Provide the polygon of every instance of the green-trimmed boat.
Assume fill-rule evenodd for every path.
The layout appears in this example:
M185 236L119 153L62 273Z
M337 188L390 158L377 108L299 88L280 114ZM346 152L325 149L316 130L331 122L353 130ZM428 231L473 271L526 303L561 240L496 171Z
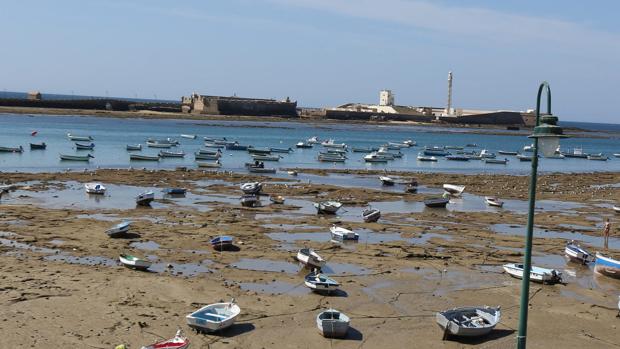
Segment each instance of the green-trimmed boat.
M121 254L119 257L119 261L125 266L132 269L142 270L146 270L147 269L151 266L151 262L148 261L128 254Z

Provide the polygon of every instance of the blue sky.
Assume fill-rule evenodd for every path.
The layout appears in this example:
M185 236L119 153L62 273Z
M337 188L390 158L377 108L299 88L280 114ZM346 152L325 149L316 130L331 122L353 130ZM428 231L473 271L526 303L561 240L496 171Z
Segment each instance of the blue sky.
M534 107L538 82L548 80L553 91L553 112L564 120L620 123L615 104L619 92L620 30L616 16L620 11L620 1L511 1L481 0L464 1L370 0L252 0L192 1L136 0L14 1L0 0L0 89L11 91L40 90L44 92L177 99L194 91L205 94L233 95L283 99L289 96L303 106L333 106L349 102L378 102L378 90L386 87L395 91L397 104L410 105L441 106L445 105L447 71L452 70L455 78L453 100L456 107L466 108L523 110Z

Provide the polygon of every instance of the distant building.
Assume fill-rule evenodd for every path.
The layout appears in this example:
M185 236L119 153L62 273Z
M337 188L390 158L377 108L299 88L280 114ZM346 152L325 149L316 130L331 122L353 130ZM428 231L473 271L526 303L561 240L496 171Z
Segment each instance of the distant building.
M30 100L41 100L42 98L42 96L40 92L38 91L30 91L29 93L28 91L27 99Z
M379 105L382 106L393 106L394 104L394 96L391 90L382 90L380 91L379 100Z
M234 96L233 97L201 95L194 93L187 97L181 97L182 111L188 113L218 115L234 115L257 116L297 116L297 101L292 101L287 97L284 101L279 101L271 99L243 98Z

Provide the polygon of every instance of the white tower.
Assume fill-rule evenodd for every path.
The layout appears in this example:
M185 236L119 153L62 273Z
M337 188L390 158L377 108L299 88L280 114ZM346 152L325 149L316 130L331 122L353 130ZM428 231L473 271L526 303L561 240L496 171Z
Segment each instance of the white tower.
M445 111L446 116L447 115L451 115L452 113L452 84L453 76L451 70L448 75L448 92L447 107Z
M393 106L394 104L394 96L391 90L385 90L385 89L380 91L380 96L379 105L382 106Z

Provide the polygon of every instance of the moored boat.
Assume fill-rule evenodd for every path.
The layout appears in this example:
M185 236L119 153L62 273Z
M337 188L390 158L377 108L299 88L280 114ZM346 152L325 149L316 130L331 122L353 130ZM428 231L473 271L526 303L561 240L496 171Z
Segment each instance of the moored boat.
M44 142L40 142L42 143L30 143L30 149L33 150L42 150L46 149L46 143Z
M485 163L490 164L504 164L504 165L508 163L508 159L501 159L487 158L486 160L485 158Z
M369 154L368 154L363 157L364 161L368 163L386 163L390 160L389 159L376 153L377 152L373 152Z
M582 247L573 240L572 240L566 244L565 249L565 256L569 258L572 261L577 262L582 264L586 264L594 260L593 255L586 250L586 249Z
M274 195L270 196L270 201L275 204L284 204L285 200L286 199L282 196L278 195L272 196Z
M368 208L362 212L362 215L364 222L369 223L379 221L377 220L381 217L381 213L380 211L376 209Z
M443 190L453 196L460 196L463 192L465 188L465 186L456 185L448 184L443 184Z
M233 238L234 237L222 235L224 236L218 236L210 240L210 243L214 249L219 250L225 250L231 248L233 244Z
M607 257L597 252L596 257L594 270L595 272L609 277L616 278L620 279L620 260L617 260L610 257Z
M251 146L247 148L248 153L252 154L263 155L267 155L271 154L271 149L269 148L259 148L251 147Z
M159 155L154 156L138 154L130 154L130 161L159 161L160 159Z
M76 149L79 150L93 150L95 146L95 144L93 143L88 143L90 144L76 142L75 145Z
M448 155L447 157L446 155L446 160L457 161L469 161L470 159L470 157L465 155Z
M173 338L160 341L150 345L144 346L140 349L185 349L189 348L190 342L188 338L184 336L181 330L179 328Z
M430 162L436 162L439 160L434 156L427 156L420 154L417 156L417 160L419 161Z
M91 194L99 194L101 195L105 193L106 189L106 188L103 184L94 182L89 182L91 183L87 183L84 185L86 193Z
M428 198L424 200L424 202L425 206L433 208L444 208L449 202L449 198L440 197L438 198Z
M515 151L510 151L498 150L498 154L503 155L508 155L515 156L519 153Z
M252 173L265 174L270 174L275 173L278 171L274 168L268 168L262 167L248 166L248 171Z
M155 197L154 192L151 191L147 191L138 195L136 198L136 204L142 206L149 206L152 201L153 201Z
M316 272L312 272L305 276L304 281L305 286L316 292L324 292L329 293L338 289L339 283L333 279L324 274Z
M142 149L142 145L140 144L130 144L126 145L126 150L129 151L141 151Z
M293 151L293 149L289 147L290 148L276 148L272 147L270 148L271 152L276 153L289 153Z
M319 313L316 319L318 331L325 337L328 338L340 338L345 337L350 325L350 320L348 316L341 312L335 309L329 309Z
M338 227L334 224L330 229L330 231L332 239L337 240L359 240L359 234L358 234L351 230L342 227Z
M321 142L321 145L326 148L345 148L347 147L345 143L334 143L336 142L332 139L331 139Z
M196 139L197 137L197 135L193 134L181 134L180 137L188 139Z
M236 143L230 144L226 144L225 147L226 150L237 151L247 151L248 147L249 146L243 145L241 145L235 142Z
M187 189L183 188L165 188L161 190L164 194L171 195L185 195L187 191Z
M165 151L163 150L159 152L159 157L162 158L184 158L185 154L183 151L176 152L170 151Z
M17 147L8 147L0 146L0 152L6 152L17 153L21 153L23 152L23 148L21 145Z
M198 331L203 332L212 332L225 329L233 325L237 317L240 313L240 308L232 299L231 302L219 303L210 304L186 316L187 324Z
M587 158L589 160L603 161L607 161L608 159L608 157L601 154L590 154L592 155L588 155Z
M262 190L263 184L259 182L248 182L240 185L240 189L246 194L257 194Z
M120 223L105 231L105 232L109 237L114 238L120 237L125 235L129 230L131 223L130 221L125 221Z
M387 186L393 186L395 183L394 179L390 178L392 177L384 176L380 176L379 179L381 181L382 185Z
M500 307L478 306L471 307L463 307L446 310L436 314L436 323L443 329L445 334L467 337L477 337L486 335L490 333L500 321L501 315Z
M296 144L296 147L302 149L306 149L313 148L313 145L309 143L301 141Z
M320 268L324 266L326 262L318 253L312 249L308 248L303 248L298 251L296 256L297 260L302 263L310 267L315 267Z
M222 166L220 160L216 160L215 162L201 161L195 161L196 165L200 168L219 168Z
M152 264L148 260L142 259L132 255L126 254L121 254L119 257L119 261L125 266L132 269L140 270L144 270L148 269L151 265Z
M146 143L147 147L156 148L171 148L173 145L170 143L157 141L155 140L147 140Z
M317 209L317 213L320 214L336 214L337 211L342 207L342 203L341 203L337 201L321 201L323 202L314 203L314 207Z
M214 154L216 155L202 154L198 152L197 152L194 154L195 160L218 160L221 158L221 154L219 153Z
M519 154L516 156L520 161L525 162L531 162L533 158L533 156L529 155Z
M317 160L323 162L344 162L346 161L346 157L340 155L334 154L329 154L321 153L317 156Z
M559 271L554 269L550 269L532 266L530 272L530 281L534 282L543 283L556 283L562 281L562 273ZM523 264L510 263L502 266L505 272L514 277L520 279L523 277L524 268Z
M88 136L74 135L70 133L68 133L67 136L69 140L74 141L92 141L94 137Z
M258 161L279 161L281 157L277 155L267 155L255 154L250 155L252 156L253 160Z
M485 196L485 202L490 206L499 207L503 207L504 202L499 199L496 197L489 196Z

